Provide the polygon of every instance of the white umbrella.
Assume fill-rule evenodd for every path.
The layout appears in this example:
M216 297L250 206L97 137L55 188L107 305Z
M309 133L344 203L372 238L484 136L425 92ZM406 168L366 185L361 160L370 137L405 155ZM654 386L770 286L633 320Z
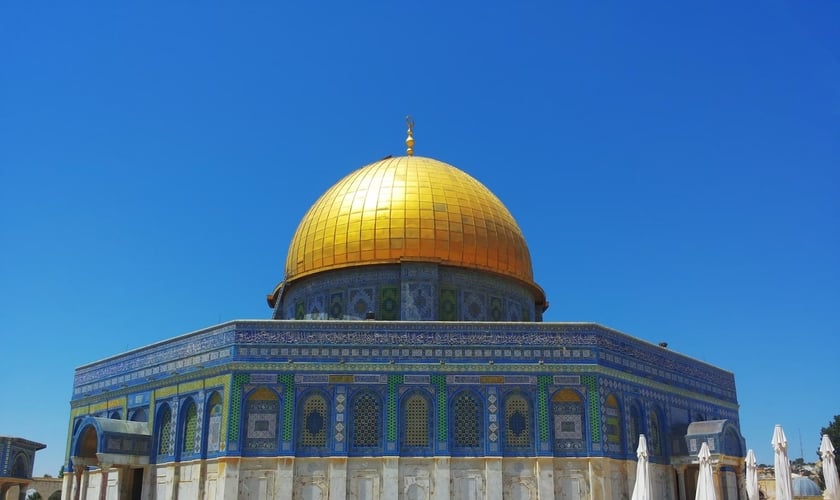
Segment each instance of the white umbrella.
M756 470L756 461L754 451L749 449L745 460L746 464L746 489L748 500L759 500L758 483L758 478Z
M821 445L819 450L822 461L822 468L826 486L824 498L830 500L840 500L840 481L835 463L834 448L829 436L824 434L822 437Z
M774 449L775 496L776 500L793 500L791 471L789 460L787 454L787 441L781 425L776 425L771 443Z
M710 451L707 442L704 441L698 454L699 464L699 472L695 500L716 500L716 495L713 476Z
M637 452L638 459L636 473L636 479L632 495L631 500L652 500L652 489L649 471L649 464L647 444L644 434L640 434Z

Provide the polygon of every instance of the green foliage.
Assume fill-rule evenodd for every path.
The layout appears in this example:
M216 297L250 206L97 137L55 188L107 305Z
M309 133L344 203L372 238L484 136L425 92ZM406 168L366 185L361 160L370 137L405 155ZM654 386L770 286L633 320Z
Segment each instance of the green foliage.
M821 429L820 438L821 438L823 434L828 435L831 442L835 449L835 464L838 469L838 473L840 473L840 461L837 456L838 452L840 452L840 415L835 415L832 422L829 423L828 426Z

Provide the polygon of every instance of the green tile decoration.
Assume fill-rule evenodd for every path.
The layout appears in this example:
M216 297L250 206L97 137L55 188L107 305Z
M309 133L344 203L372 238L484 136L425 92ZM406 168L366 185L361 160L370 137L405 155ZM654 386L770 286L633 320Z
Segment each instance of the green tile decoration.
M397 437L397 412L398 386L402 384L404 379L403 375L389 375L388 380L387 420L387 440L390 442L396 441Z
M440 321L458 321L458 312L457 289L450 287L441 287L439 294L439 310L438 312Z
M377 315L377 319L384 320L395 321L400 319L400 297L399 288L396 286L384 286L380 288L379 301L379 310Z
M282 439L289 442L292 438L293 425L294 407L294 374L281 374L279 377L279 381L283 388L283 420Z
M432 384L436 387L437 397L437 420L438 440L445 443L448 439L448 429L447 424L448 420L447 403L447 394L446 375L431 375L430 380Z
M242 411L242 396L243 386L249 381L249 374L234 374L231 395L229 419L229 425L228 440L239 440L239 430Z
M549 442L549 423L548 400L548 386L553 382L553 377L549 375L543 375L538 377L537 384L537 403L538 425L540 442Z
M587 389L587 399L589 406L589 423L591 435L591 444L601 444L600 403L597 381L597 376L593 375L581 375L581 382Z

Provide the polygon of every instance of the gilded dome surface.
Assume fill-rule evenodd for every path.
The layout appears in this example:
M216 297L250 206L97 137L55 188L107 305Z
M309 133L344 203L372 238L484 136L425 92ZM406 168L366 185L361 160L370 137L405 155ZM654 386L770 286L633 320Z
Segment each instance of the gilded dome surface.
M356 170L335 184L319 198L302 219L291 242L286 263L286 281L328 270L371 264L396 263L403 261L425 261L492 272L518 279L535 288L529 252L520 228L503 203L486 187L468 174L446 163L425 157L404 156L384 159Z

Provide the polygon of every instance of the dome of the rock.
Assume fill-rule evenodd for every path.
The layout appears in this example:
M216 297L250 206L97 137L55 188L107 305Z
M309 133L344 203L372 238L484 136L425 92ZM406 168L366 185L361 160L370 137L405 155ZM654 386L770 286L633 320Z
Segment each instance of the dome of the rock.
M404 156L385 159L365 166L348 175L325 192L304 216L291 242L286 263L286 282L322 271L363 265L423 261L487 271L515 278L535 288L529 251L519 226L505 206L488 188L466 173L448 164L431 158Z

